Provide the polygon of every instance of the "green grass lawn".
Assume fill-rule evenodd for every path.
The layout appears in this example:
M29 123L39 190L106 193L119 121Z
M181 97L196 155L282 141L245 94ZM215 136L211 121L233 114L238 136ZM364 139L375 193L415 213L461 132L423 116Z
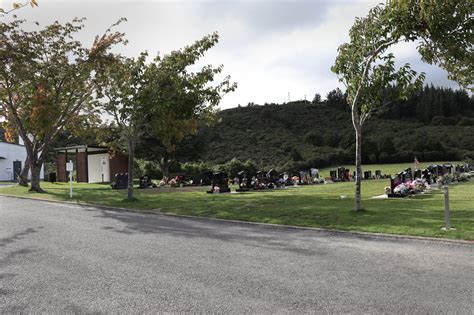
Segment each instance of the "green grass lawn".
M205 194L206 187L162 188L140 190L136 188L135 193L138 200L131 202L124 201L126 190L112 190L109 185L99 184L74 184L74 200L79 202L147 210L156 212L270 223L347 230L438 237L470 240L474 240L474 181L450 186L451 224L458 230L447 233L441 230L444 223L444 204L442 191L434 191L421 195L400 199L372 199L371 197L383 194L384 189L389 180L363 181L363 206L365 210L360 213L353 213L353 183L340 183L321 185L303 186L278 190L232 194ZM30 193L26 188L17 186L0 188L0 194L4 194L58 200L69 200L69 185L65 183L52 183L43 182L42 187L46 190L46 194Z

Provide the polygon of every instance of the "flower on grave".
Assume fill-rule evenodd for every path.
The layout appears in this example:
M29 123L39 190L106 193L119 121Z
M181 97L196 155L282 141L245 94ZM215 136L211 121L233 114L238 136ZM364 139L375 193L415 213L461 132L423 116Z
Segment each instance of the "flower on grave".
M422 179L415 179L412 183L412 189L416 192L420 192L424 191L427 185L427 184L426 180Z
M399 194L405 195L410 193L409 187L405 184L403 183L401 184L400 184L394 188L394 193Z

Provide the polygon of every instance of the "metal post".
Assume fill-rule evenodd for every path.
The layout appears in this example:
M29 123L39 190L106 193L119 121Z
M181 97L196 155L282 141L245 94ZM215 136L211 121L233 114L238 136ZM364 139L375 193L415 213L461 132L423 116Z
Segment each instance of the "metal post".
M72 166L69 173L70 175L70 198L72 198L72 187L73 175ZM72 160L69 161L70 165L72 165Z
M443 189L444 189L445 210L445 225L444 230L449 231L450 229L450 218L449 199L449 189L448 185L444 185Z

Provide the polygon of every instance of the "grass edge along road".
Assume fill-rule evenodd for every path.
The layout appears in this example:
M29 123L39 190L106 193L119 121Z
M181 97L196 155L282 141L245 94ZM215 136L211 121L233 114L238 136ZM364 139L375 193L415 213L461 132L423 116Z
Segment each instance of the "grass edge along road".
M261 191L236 194L205 194L206 187L163 188L136 190L137 201L130 202L125 200L126 190L112 190L109 185L73 183L74 195L72 201L84 203L164 213L277 224L379 233L471 240L474 240L474 181L450 185L451 225L457 230L448 232L440 230L444 225L444 201L442 191L433 191L420 195L405 198L383 199L374 199L370 197L383 194L383 189L387 184L387 180L373 180L363 182L363 212L355 213L351 210L353 205L353 182L293 187L282 190ZM46 194L29 193L26 188L20 186L4 187L0 188L0 194L64 201L69 201L69 183L43 183Z

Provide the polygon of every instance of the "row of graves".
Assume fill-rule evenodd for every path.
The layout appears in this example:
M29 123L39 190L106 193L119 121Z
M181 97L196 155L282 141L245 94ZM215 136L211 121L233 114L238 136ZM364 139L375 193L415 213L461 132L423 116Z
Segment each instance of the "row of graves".
M330 177L326 179L319 176L319 170L314 168L294 173L279 173L273 169L267 172L259 171L254 174L249 174L244 171L239 172L236 178L230 179L226 173L208 171L196 176L190 176L180 173L170 174L169 179L164 179L157 185L147 176L140 176L138 188L153 188L168 185L172 187L197 186L212 186L206 193L227 193L231 191L229 185L232 183L238 186L237 192L257 191L295 186L331 182L341 182L352 181L355 176L354 171L351 175L350 170L344 167L340 167L335 170L330 171ZM385 187L385 194L389 197L402 197L422 192L441 183L465 180L471 177L471 171L474 175L474 167L466 164L453 166L450 162L440 165L429 165L424 170L408 168L398 173L393 177L389 175L382 175L380 170L376 170L374 175L369 171L364 171L363 180L390 178L390 186ZM116 173L112 185L112 189L126 189L128 184L128 173Z
M201 175L202 176L193 177L182 174L173 174L168 178L163 179L159 183L160 187L167 185L174 187L193 186L210 185L212 181L213 172L208 172ZM126 189L128 184L128 173L118 173L114 175L114 180L111 185L112 189ZM139 181L139 189L153 188L157 188L159 186L152 181L150 177L145 175L146 176L140 176Z
M353 181L356 175L356 173L354 170L351 175L351 170L344 167L338 167L337 169L333 170L330 171L330 175L328 179L329 180L333 182L342 182ZM381 170L375 170L375 171L374 175L371 170L367 171L364 171L363 174L362 179L365 180L370 180L390 178L391 176L386 174L382 174Z
M390 186L385 187L385 194L390 198L406 197L407 196L417 194L433 188L438 188L443 185L468 180L474 172L474 166L467 164L459 164L455 166L451 163L445 163L440 165L436 164L427 166L425 169L415 169L413 172L410 167L390 178Z
M325 179L319 176L319 170L314 167L309 170L305 170L294 173L279 173L273 169L269 171L257 171L255 174L251 175L244 171L239 172L237 177L231 180L224 172L205 172L197 176L188 176L183 173L175 173L164 179L159 182L160 187L167 185L174 187L197 186L204 186L211 185L211 189L208 193L219 192L229 192L228 185L231 182L239 186L238 192L278 188L289 186L325 183ZM350 181L354 178L350 175L350 170L340 166L336 171L330 171L330 180L334 182ZM126 189L128 184L128 173L118 173L114 175L114 180L111 185L113 189ZM148 176L141 176L139 179L139 189L152 188L159 186L152 182ZM364 179L372 179L371 171L364 172ZM380 170L375 172L380 175ZM376 178L382 178L378 174Z
M237 177L230 181L226 173L214 173L211 182L211 189L206 193L219 193L230 192L229 183L233 182L236 185L238 185L237 192L259 191L263 190L280 188L284 188L288 186L305 185L316 183L320 183L319 170L314 168L307 171L302 171L292 174L286 172L280 173L273 169L267 172L265 171L259 171L252 175L251 175L244 171L239 172Z
M128 186L128 173L116 173L114 176L114 180L111 184L112 189L126 189ZM139 187L137 187L141 189L148 188L156 188L157 186L158 185L154 184L148 176L141 176L139 179Z
M231 180L225 172L214 172L208 171L196 176L188 176L182 173L178 173L170 174L169 178L165 178L157 185L147 176L141 176L139 179L139 189L162 187L166 185L173 187L198 186L206 186L211 185L211 189L207 193L219 193L230 192L229 184L232 183L239 185L237 191L251 191L278 188L282 188L287 186L302 185L324 182L324 179L320 178L318 169L312 168L312 169L291 174L286 172L280 173L273 169L269 171L259 171L252 175L248 174L244 171L239 172L237 177ZM126 189L128 184L128 173L118 173L114 175L114 180L111 185L113 189Z
M159 186L161 187L166 185L170 185L172 187L198 186L206 186L211 184L213 175L213 172L208 171L198 175L194 176L190 176L184 173L171 173L169 177L164 179L160 181Z

